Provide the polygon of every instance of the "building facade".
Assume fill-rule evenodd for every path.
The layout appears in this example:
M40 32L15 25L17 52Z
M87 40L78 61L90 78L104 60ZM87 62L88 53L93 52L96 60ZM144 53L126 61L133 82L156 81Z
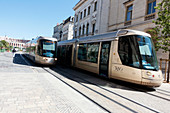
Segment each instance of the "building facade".
M107 17L108 17L109 11L108 13L109 7L106 6L109 6L109 0L80 0L73 8L74 12L75 10L75 16L74 14L75 19L74 24L74 38L78 38L91 35L101 34L107 32L107 26L108 18L104 18Z
M54 33L52 37L58 39L56 40L61 41L63 38L63 33L62 29L63 27L63 23L59 24L59 22L54 28Z
M158 17L157 12L157 11L154 7L163 0L80 0L73 8L75 12L74 33L74 38L78 38L90 35L102 34L103 33L115 31L119 29L130 29L142 31L147 32L151 29L155 27L155 24L152 22ZM163 58L168 58L168 53L163 55L161 50L157 52L158 59Z
M15 47L22 49L25 48L25 43L29 42L30 40L17 39L9 38L5 36L4 38L4 36L0 36L0 41L3 40L4 40L9 43L10 46Z
M110 0L110 6L109 4L110 9L109 10L108 27L108 32L110 31L114 31L118 29L124 29L128 28L129 29L133 29L142 31L147 32L147 31L155 26L153 22L151 22L157 18L157 11L153 8L155 7L157 3L161 2L163 0Z
M65 20L63 26L62 30L63 34L62 40L68 40L73 39L73 31L74 21L74 17L71 16Z
M59 24L57 24L54 28L54 33L52 37L57 39L59 41L68 40L73 39L73 31L74 21L74 17L71 16L69 17L65 20L63 20L63 23Z

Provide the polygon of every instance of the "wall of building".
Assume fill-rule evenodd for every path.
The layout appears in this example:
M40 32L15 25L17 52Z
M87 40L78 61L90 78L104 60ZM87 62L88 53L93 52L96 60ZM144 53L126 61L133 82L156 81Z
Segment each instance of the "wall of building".
M155 18L146 20L145 19L147 15L146 13L147 9L147 1L149 0L131 0L130 2L126 2L129 0L110 0L110 5L109 16L109 20L108 31L114 31L114 30L126 28L139 30L142 31L146 31L146 29L152 28L154 27L154 23L153 25L152 21L157 18L157 14L155 12ZM132 4L133 6L132 17L131 24L127 25L125 25L126 21L125 22L126 16L127 6L128 6ZM157 3L161 2L161 0L156 0L156 4Z
M75 12L74 31L74 37L77 38L83 37L88 35L92 35L101 34L107 32L108 15L108 10L109 0L80 0L78 4L76 4L74 8L73 8ZM97 1L97 9L98 10L94 11L95 4ZM87 26L88 24L89 26L88 34L86 34ZM93 31L93 24L95 24L95 30L93 34ZM88 9L90 6L90 13L88 16ZM83 26L85 26L84 35L83 32ZM83 16L80 20L81 12ZM84 13L86 9L86 14L84 17ZM78 22L77 19L77 15L78 17ZM80 30L80 26L81 28L81 33ZM78 34L75 34L76 33Z
M6 37L0 36L0 41L3 40L4 40L9 43L10 46L17 47L23 49L21 48L25 48L25 42L26 44L29 40L18 39L14 39Z
M61 41L62 38L63 40L63 30L62 32L63 27L63 23L59 24L57 24L54 28L54 33L52 37L58 39L56 40Z
M73 31L74 23L69 23L68 29L69 27L68 32L68 39L66 40L70 40L73 39Z
M53 38L55 38L59 41L68 40L73 39L73 33L74 19L71 15L70 17L69 17L65 20L63 20L63 23L59 24L58 24L54 27L54 31Z

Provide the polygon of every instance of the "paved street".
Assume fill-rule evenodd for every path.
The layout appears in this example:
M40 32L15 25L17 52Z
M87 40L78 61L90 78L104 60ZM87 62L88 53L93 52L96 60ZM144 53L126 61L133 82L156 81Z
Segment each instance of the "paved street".
M16 54L13 60L12 53L0 53L0 107L0 113L65 113L69 112L73 113L90 112L104 112L99 108L95 105L80 95L75 92L74 90L70 90L70 88L65 86L64 84L56 79L48 73L41 69L42 68L28 66L20 56L21 55L16 53Z
M159 112L170 113L170 84L163 83L161 87L154 89L149 89L143 88L130 84L113 80L106 80L102 78L97 77L92 74L83 71L79 71L76 69L71 69L67 67L59 66L49 68L47 67L38 67L36 66L22 55L23 54L17 53L14 55L11 53L0 53L0 113L84 113L102 113L109 112L118 113L131 112L150 113Z

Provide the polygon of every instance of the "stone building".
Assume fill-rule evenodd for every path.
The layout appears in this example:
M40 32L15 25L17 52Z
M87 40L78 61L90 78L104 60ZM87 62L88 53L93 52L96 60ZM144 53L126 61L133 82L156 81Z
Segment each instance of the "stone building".
M86 36L91 35L101 34L107 32L107 27L108 17L109 11L108 13L109 7L109 0L80 0L73 8L74 12L75 10L75 16L74 14L75 19L74 24L74 38L78 38Z
M74 17L71 16L69 17L65 20L62 21L64 22L60 24L58 23L54 28L54 33L52 37L57 39L59 41L68 40L73 39L73 31L74 21Z
M154 27L154 23L152 23L153 20L157 18L157 14L155 9L153 8L155 7L157 3L161 2L163 0L110 0L110 6L109 4L110 9L109 10L108 27L108 31L113 31L119 29L125 29L125 28L138 30L147 32L150 29Z
M75 12L74 33L74 38L79 38L84 36L100 34L104 33L109 32L115 31L119 29L130 29L142 31L147 32L151 29L155 27L155 25L152 21L156 19L158 17L157 12L158 11L153 8L155 7L157 3L161 2L163 0L80 0L73 8ZM167 59L168 57L168 53L163 55L161 50L157 52L158 59L163 58Z
M74 21L74 17L71 16L64 21L62 30L63 34L62 40L68 40L73 39L73 31Z
M9 45L13 47L17 47L21 49L24 48L25 48L25 43L26 43L31 40L16 39L10 38L9 38L5 36L4 38L4 36L0 36L0 41L3 40L4 40L9 43Z
M56 40L61 41L62 38L63 40L63 34L62 36L63 31L62 33L63 23L59 24L59 22L54 28L54 33L52 37L58 39Z

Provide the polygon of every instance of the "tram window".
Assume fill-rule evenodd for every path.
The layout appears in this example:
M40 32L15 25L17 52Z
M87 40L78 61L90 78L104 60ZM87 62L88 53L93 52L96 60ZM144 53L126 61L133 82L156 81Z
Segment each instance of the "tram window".
M123 65L129 65L127 66L138 67L138 69L140 65L139 64L139 60L138 55L136 51L136 47L137 47L135 39L135 37L131 36L124 36L126 37L121 37L119 38L118 51L119 55Z
M78 59L83 61L87 61L87 44L81 44L79 45L78 54Z
M91 43L87 44L80 44L79 46L78 55L78 59L82 61L92 62L93 63L97 63L98 59L99 44L100 43Z
M87 58L87 61L95 63L97 63L98 56L99 44L100 43L94 43L92 44L88 44Z

